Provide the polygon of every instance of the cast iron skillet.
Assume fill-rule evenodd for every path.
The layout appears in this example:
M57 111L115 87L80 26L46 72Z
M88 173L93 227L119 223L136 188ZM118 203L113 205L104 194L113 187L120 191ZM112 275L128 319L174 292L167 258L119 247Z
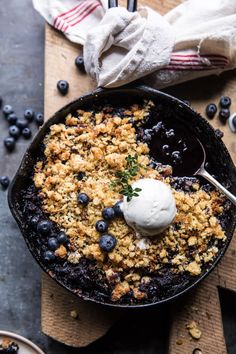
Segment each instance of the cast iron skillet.
M119 104L121 107L123 102L133 103L138 102L143 99L151 99L157 104L163 106L163 116L170 113L177 119L184 122L202 142L206 150L207 156L210 156L219 181L224 184L236 195L236 169L225 146L208 122L183 102L171 96L153 89L141 85L134 87L130 86L126 87L107 90L99 89L72 102L67 105L54 114L52 118L47 121L37 134L24 156L20 166L10 187L8 196L10 209L18 224L29 249L44 271L51 273L47 264L44 264L39 254L37 243L30 230L27 226L21 201L25 190L29 182L29 177L32 173L33 168L36 159L39 154L42 141L48 130L51 125L63 121L67 114L84 107L91 107L92 104L102 104L104 103ZM171 296L164 297L160 301L149 303L142 305L129 305L105 303L106 305L117 307L141 307L165 303L178 297L193 288L211 272L222 257L226 250L232 237L236 223L235 207L232 206L227 212L227 217L224 225L227 237L227 240L220 250L218 255L211 266L207 269L198 277L193 277L192 281L186 285L182 284L178 288ZM53 278L62 286L72 292L77 292L70 289L66 283L58 279L54 274ZM104 302L98 300L90 296L85 296L77 293L77 295L85 299L104 304Z

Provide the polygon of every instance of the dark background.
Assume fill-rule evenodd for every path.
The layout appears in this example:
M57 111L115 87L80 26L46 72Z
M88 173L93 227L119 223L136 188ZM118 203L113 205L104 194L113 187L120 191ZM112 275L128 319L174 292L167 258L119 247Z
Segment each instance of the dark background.
M129 315L125 322L121 321L114 326L107 335L86 349L72 349L64 346L50 339L42 334L40 328L40 283L41 272L38 266L30 254L10 213L7 202L7 193L0 191L0 329L13 331L27 337L36 343L48 354L63 354L74 353L85 354L99 353L104 354L109 353L165 354L165 339L168 332L168 307L145 312L136 312ZM43 84L44 62L44 21L32 8L31 0L2 0L0 10L0 95L3 99L5 104L11 104L18 116L22 116L25 109L31 106L36 112L43 111ZM236 295L225 291L220 291L225 332L229 354L236 354ZM12 178L19 164L21 158L28 144L24 139L18 141L16 152L7 155L1 141L7 134L7 125L0 112L0 175L8 175ZM34 133L38 130L32 123Z

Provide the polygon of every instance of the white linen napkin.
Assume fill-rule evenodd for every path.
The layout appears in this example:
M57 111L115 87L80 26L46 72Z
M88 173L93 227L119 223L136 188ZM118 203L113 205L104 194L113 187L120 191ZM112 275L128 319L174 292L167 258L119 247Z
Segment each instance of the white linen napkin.
M116 87L133 81L142 77L147 84L156 88L161 88L203 76L214 74L219 74L223 71L232 69L236 67L236 1L228 0L189 0L176 7L163 17L148 7L140 7L137 12L131 13L121 7L106 10L107 0L33 0L34 6L45 18L51 25L65 33L70 40L84 45L84 57L86 70L97 82L98 86L109 87Z

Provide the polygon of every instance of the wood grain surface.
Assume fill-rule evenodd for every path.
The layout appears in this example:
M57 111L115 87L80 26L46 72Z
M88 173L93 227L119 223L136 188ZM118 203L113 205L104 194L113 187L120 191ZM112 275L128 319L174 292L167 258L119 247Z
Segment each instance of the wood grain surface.
M170 305L170 312L173 316L170 320L170 332L168 354L227 354L224 337L218 291L218 287L222 287L236 291L236 241L234 237L223 259L217 268L194 290L185 297ZM104 334L116 320L117 316L103 308L80 300L70 294L44 275L42 290L42 328L44 333L68 345L79 347L87 345ZM50 117L55 111L68 102L93 89L95 85L88 76L79 73L74 64L74 59L83 49L79 46L71 43L59 33L46 25L45 46L45 117ZM232 97L232 111L236 111L236 73L232 71L217 77L210 77L190 82L172 88L167 91L180 98L189 100L194 109L203 114L207 103L212 102L217 103L223 93ZM236 142L235 135L231 133L228 126L222 126L218 119L214 119L212 123L215 128L220 128L224 133L223 139L231 154L232 158L236 163ZM168 0L158 1L144 0L139 3L148 5L163 14L181 2L177 0ZM70 86L69 94L63 98L57 93L56 84L59 79L69 80ZM195 340L190 336L186 327L194 319L202 332L200 340ZM80 321L76 320L69 315L72 310L76 310L79 315ZM60 311L63 304L63 313ZM91 315L94 319L91 323Z

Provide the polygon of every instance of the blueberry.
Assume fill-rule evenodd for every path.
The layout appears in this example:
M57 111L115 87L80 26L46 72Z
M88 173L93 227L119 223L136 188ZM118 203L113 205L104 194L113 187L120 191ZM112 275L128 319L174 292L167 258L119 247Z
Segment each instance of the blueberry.
M79 172L76 176L77 179L79 180L83 180L85 178L86 174L83 172Z
M215 129L215 136L220 139L223 138L224 134L220 129Z
M101 233L103 233L107 231L108 230L108 226L107 222L103 220L98 220L100 221L97 221L95 226L97 231Z
M29 222L31 227L32 227L32 229L36 230L37 228L38 223L39 221L39 217L37 216L33 216L31 217Z
M37 232L42 235L49 235L49 234L51 231L51 226L52 226L50 221L46 220L43 220L39 222L37 226Z
M0 179L0 184L4 190L8 188L10 182L9 177L5 176L1 176Z
M69 89L69 84L68 82L64 80L60 80L59 82L58 80L57 87L58 91L63 95L66 95Z
M5 105L3 108L3 112L5 116L7 116L12 113L13 113L13 109L11 105Z
M17 117L15 113L12 113L7 116L7 120L10 125L15 125L16 121L17 121Z
M25 119L17 119L16 124L16 125L21 131L25 128L28 127L28 121Z
M158 163L155 161L151 161L149 164L149 165L151 168L156 169L158 167Z
M36 114L35 119L36 122L38 126L42 126L44 122L44 118L43 114L39 112L39 113Z
M53 251L55 251L59 246L58 240L54 237L52 237L48 239L48 248Z
M84 73L85 73L85 71L84 60L82 56L77 56L75 60L75 64L80 71Z
M9 136L10 134L13 138L17 139L20 135L21 133L19 128L15 125L11 125L9 128Z
M23 129L22 132L22 136L26 139L30 139L30 138L32 134L31 129L28 127L27 127Z
M115 247L117 243L117 242L116 238L112 235L108 234L103 234L105 235L102 235L99 241L99 245L101 250L105 252L111 252Z
M12 342L8 348L7 348L5 353L5 348L2 353L13 354L17 354L19 349L19 346L14 342Z
M84 206L86 206L89 202L89 198L87 194L83 193L79 193L78 195L78 199L77 197L79 203Z
M24 115L25 119L31 122L32 120L33 122L34 116L34 112L33 110L29 108L30 109L26 109L24 113Z
M4 139L4 144L7 150L9 151L13 151L15 147L15 139L12 137L8 137Z
M181 164L182 162L182 157L180 152L179 151L175 151L171 153L172 160L174 165Z
M211 103L207 105L206 108L206 114L208 118L212 119L215 115L217 111L217 108L215 104L213 103Z
M230 115L230 112L228 108L222 108L219 113L219 118L222 123L225 124Z
M121 207L123 204L123 202L122 201L118 201L118 203L117 201L113 207L114 213L115 211L115 216L118 217L123 217L123 212Z
M114 218L115 216L115 212L113 208L109 207L105 208L104 208L102 212L102 215L105 220L110 220Z
M48 263L53 261L55 260L55 256L53 252L48 250L44 252L43 251L42 257L44 261Z
M68 242L68 239L65 233L63 231L59 233L57 237L57 240L59 244L63 244Z
M221 108L227 108L231 105L231 101L230 97L226 96L222 96L220 99L220 104Z
M170 149L169 145L163 145L162 148L162 154L165 156L169 156L170 154L169 149Z
M173 129L169 129L171 130L166 131L166 137L169 139L171 139L175 137L175 133Z

